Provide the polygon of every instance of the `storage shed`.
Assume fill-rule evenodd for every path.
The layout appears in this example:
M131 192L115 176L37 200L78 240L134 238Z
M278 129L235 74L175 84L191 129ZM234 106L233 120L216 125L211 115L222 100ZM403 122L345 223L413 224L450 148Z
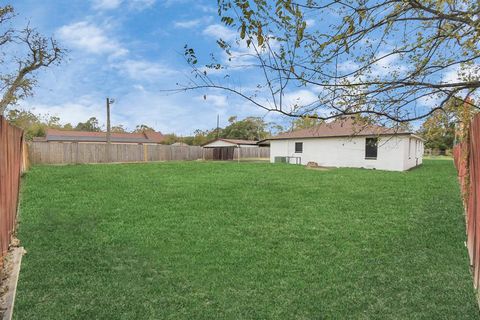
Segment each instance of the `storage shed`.
M258 148L257 141L250 140L230 139L220 138L209 142L203 145L204 151L204 158L206 158L205 153L206 150L212 153L212 160L234 160L235 149L238 148L238 158L240 158L240 153L241 148Z

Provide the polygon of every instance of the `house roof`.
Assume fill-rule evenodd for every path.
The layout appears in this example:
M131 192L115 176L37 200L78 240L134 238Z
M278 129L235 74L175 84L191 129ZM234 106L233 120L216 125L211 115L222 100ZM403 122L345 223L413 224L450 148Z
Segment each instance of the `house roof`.
M365 124L351 118L343 118L330 122L321 124L311 128L302 129L284 133L265 139L266 140L299 139L297 138L316 138L335 137L358 136L387 135L401 134L403 135L412 133L404 130L389 128L383 126L372 124Z
M233 139L224 138L220 138L208 142L202 145L202 146L206 146L217 141L222 141L233 144L238 145L257 145L257 143L258 141L251 140Z
M44 138L34 139L38 141L60 141L83 142L106 142L106 133L104 132L71 131L52 129L47 129L46 135ZM142 133L111 133L111 142L122 143L160 143L164 140L164 136L159 132L146 132Z

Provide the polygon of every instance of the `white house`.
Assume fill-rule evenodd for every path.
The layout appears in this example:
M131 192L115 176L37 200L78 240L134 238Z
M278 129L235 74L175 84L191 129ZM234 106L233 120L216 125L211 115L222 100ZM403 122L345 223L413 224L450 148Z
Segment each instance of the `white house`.
M316 127L284 133L267 139L270 143L270 162L285 162L305 165L310 162L316 162L319 166L332 167L351 167L398 171L404 171L421 164L424 150L423 139L409 132L401 132L383 126L362 124L351 118L344 118L328 123L324 123Z

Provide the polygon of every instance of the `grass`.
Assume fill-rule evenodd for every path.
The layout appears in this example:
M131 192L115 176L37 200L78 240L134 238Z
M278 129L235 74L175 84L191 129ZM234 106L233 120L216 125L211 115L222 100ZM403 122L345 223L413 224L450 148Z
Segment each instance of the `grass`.
M423 159L432 160L448 160L452 161L453 160L453 156L449 155L439 155L437 156L424 156Z
M478 319L479 315L464 245L465 236L463 214L455 172L451 161L426 161L423 167L404 173L355 169L309 170L293 165L250 163L202 163L196 162L111 165L35 166L24 180L21 207L20 239L28 252L23 261L14 315L16 319Z

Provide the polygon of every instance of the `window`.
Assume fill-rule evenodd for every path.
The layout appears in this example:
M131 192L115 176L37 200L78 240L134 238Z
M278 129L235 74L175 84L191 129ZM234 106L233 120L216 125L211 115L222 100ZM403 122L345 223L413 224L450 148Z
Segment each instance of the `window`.
M296 142L295 145L295 153L302 153L303 151L303 142Z
M378 142L378 138L366 138L365 153L365 158L368 159L376 159L377 157Z

